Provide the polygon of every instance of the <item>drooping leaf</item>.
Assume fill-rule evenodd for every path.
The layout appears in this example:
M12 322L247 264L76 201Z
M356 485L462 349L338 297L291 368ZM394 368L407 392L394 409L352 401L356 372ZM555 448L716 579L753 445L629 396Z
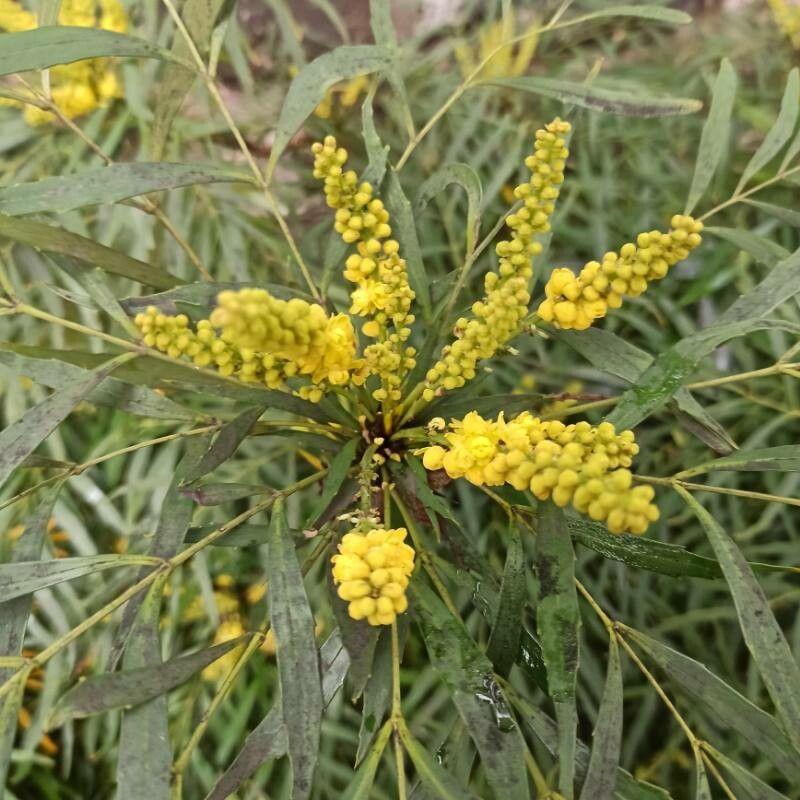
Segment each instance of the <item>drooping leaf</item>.
M248 181L249 177L228 167L172 163L116 163L100 168L63 176L46 177L32 182L0 187L0 212L12 217L29 214L49 212L60 213L97 204L111 203L154 192L193 185L223 182Z
M509 525L506 547L506 560L497 609L486 652L487 656L494 665L496 674L507 678L519 652L523 609L526 601L527 567L519 529L515 524Z
M447 688L461 718L478 750L488 783L497 797L523 800L528 800L530 793L522 755L524 746L519 729L507 705L502 692L492 675L492 665L473 641L460 621L452 616L439 598L421 580L412 582L411 587L418 619L432 664Z
M98 28L66 26L46 26L27 31L0 34L0 76L36 70L96 57L118 57L151 58L162 60L175 60L168 51L138 38Z
M579 800L613 800L617 779L616 772L620 761L623 721L623 686L618 644L616 638L611 637L609 643L609 651L605 686L593 734L592 749Z
M800 70L795 66L789 73L778 116L774 124L746 166L734 194L739 194L753 176L773 159L782 150L793 134L800 111Z
M153 664L132 669L94 675L80 682L64 694L51 712L46 725L47 730L59 727L69 720L83 718L115 708L133 707L166 693L185 682L191 677L242 643L246 637L238 637L212 647L171 659L161 664Z
M293 798L300 800L310 795L319 739L323 702L317 650L314 637L314 618L309 606L291 534L287 524L283 502L279 497L273 508L268 549L267 577L269 586L270 619L276 642L276 653L284 718L288 741L288 753L292 767L293 783Z
M685 214L691 214L713 179L727 146L731 123L731 118L736 91L737 77L733 66L727 58L723 58L712 92L712 100L707 119L702 130L698 154L695 164L695 169L685 209Z
M369 800L372 793L376 772L385 749L392 732L392 726L388 721L380 730L365 757L342 795L340 800Z
M574 554L563 511L551 503L542 503L539 508L536 535L536 575L539 586L539 600L536 608L537 626L547 673L549 694L554 702L559 730L559 791L568 800L574 796L574 770L577 735L577 714L575 700L578 660L580 614L574 580Z
M197 417L194 412L146 387L132 385L110 376L86 395L86 401L100 405L108 406L130 413L153 418L175 420L192 420ZM27 353L38 353L38 349L7 342L0 342L0 364L18 375L27 377L36 382L53 389L62 389L71 383L88 378L90 371L54 358L40 357Z
M356 760L356 766L365 758L389 708L392 686L392 659L390 629L383 629L376 642L371 673L364 687L361 722ZM401 637L400 647L405 643Z
M301 68L293 80L286 95L276 127L266 174L270 177L284 149L300 127L324 98L328 89L340 81L377 71L385 67L391 62L392 54L384 47L377 45L344 45L323 54Z
M750 255L758 262L770 267L789 256L789 251L767 238L746 230L714 226L708 226L703 230L707 233L729 242Z
M427 205L432 198L441 192L449 185L455 183L463 188L467 196L466 245L466 252L471 253L475 247L480 228L480 212L482 201L482 188L479 176L470 165L462 163L450 163L442 166L427 179L419 188L415 203L416 210L419 214Z
M698 518L713 548L729 586L745 642L768 690L787 735L796 749L800 751L800 669L762 589L739 549L718 523L695 498L680 486L676 486L676 490Z
M111 274L119 275L156 288L169 289L182 282L167 271L131 257L79 235L59 228L29 219L19 219L0 214L0 236L31 247L41 252L63 256L74 260L77 269L81 264L97 267Z
M107 359L87 377L69 383L29 410L18 420L7 427L0 434L0 485L4 483L12 472L72 411L79 402L84 399L121 364L135 356L129 353L109 360Z
M758 707L711 671L703 664L639 631L627 628L624 635L645 652L649 659L660 667L680 691L687 693L693 701L707 708L712 718L727 729L735 732L759 750L789 778L800 773L800 754L793 747L773 717Z
M784 260L776 264L759 284L741 296L711 324L702 330L685 338L659 355L655 362L645 371L637 385L626 392L608 420L619 429L632 428L664 404L682 386L701 359L729 339L744 335L763 325L762 320L774 309L800 291L800 249Z
M53 559L42 561L29 561L0 565L0 602L4 603L9 600L67 581L72 580L95 572L113 568L145 564L154 565L161 563L159 559L146 556L140 556L133 554L105 554L100 555Z
M693 113L702 108L702 103L693 99L656 96L642 92L633 92L626 88L604 88L596 85L536 76L522 76L524 77L495 78L479 81L478 86L488 84L514 90L524 91L559 100L566 103L600 112L611 113L625 116L654 117Z

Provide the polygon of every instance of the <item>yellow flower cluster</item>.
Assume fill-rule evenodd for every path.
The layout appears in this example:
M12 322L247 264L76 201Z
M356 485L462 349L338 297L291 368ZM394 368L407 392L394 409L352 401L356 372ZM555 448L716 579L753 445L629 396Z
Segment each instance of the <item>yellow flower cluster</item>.
M111 59L97 58L53 67L50 71L52 100L66 117L73 118L89 113L122 95L122 87ZM128 28L128 17L123 5L117 0L62 0L58 20L59 25L99 28L124 34ZM0 30L15 32L37 28L37 17L14 0L0 0ZM38 125L49 121L53 118L52 114L34 105L26 105L24 115L29 125Z
M688 216L674 215L671 221L671 229L667 232L652 231L639 234L636 244L626 243L618 252L607 252L601 262L589 261L577 276L568 268L554 269L545 287L546 298L539 306L537 314L543 320L564 329L586 330L595 320L605 316L609 308L620 308L624 296L637 297L646 290L649 282L663 278L671 266L686 258L701 241L702 223Z
M775 21L778 26L789 39L794 48L800 50L800 6L791 3L786 0L767 0L772 11Z
M474 484L495 486L507 483L519 490L529 490L540 500L551 499L561 507L571 504L579 511L598 521L604 521L612 533L644 533L650 523L658 518L658 509L652 503L654 492L651 486L633 486L629 467L638 450L631 430L617 434L613 426L606 422L595 427L584 421L568 425L558 421L544 421L525 412L507 422L502 414L495 420L486 420L474 411L459 420L452 421L445 436L448 447L434 445L423 449L423 464L429 470L444 469L451 478L465 477Z
M455 49L455 54L462 75L465 79L470 76L481 62L491 57L490 61L485 65L474 79L487 80L493 78L518 76L524 74L530 65L537 47L539 22L535 20L524 30L518 30L514 9L510 6L504 13L501 20L485 27L480 31L477 51L474 55L472 48L466 43L459 44ZM492 54L501 44L523 34L524 39L516 45L509 45Z
M457 389L475 376L478 362L491 357L519 331L530 301L529 285L532 274L532 258L541 252L541 245L533 239L535 235L545 233L550 229L550 218L564 178L565 159L569 156L564 137L570 130L569 123L557 119L536 132L534 152L524 162L531 172L531 180L516 187L514 194L524 205L505 219L512 234L511 241L500 241L495 249L500 260L498 272L489 272L485 279L485 297L472 305L473 319L458 319L455 328L456 340L443 349L441 358L427 373L423 398L430 402L439 390Z
M312 385L300 387L298 394L314 402L319 401L327 387L363 383L363 361L356 358L355 334L348 316L340 314L328 317L322 307L299 299L281 300L270 295L266 290L249 288L236 291L223 291L218 295L216 307L208 320L201 320L193 330L186 315L167 316L152 306L135 317L135 323L143 335L145 344L175 358L185 356L201 367L214 366L223 376L234 376L245 382L260 382L271 388L282 388L289 377L308 377Z
M333 113L334 105L338 104L341 108L346 109L352 108L356 103L361 95L367 91L370 79L369 75L358 75L351 79L338 83L327 91L324 99L319 103L314 112L316 116L322 119L329 119Z
M344 276L357 287L352 292L350 313L368 318L362 327L364 335L379 340L365 349L364 354L370 372L380 377L382 386L372 394L379 401L400 399L400 386L405 375L415 364L415 349L406 345L414 319L411 308L415 295L408 282L406 264L399 254L399 243L392 238L388 212L380 199L373 196L373 187L367 182L360 182L355 171L343 169L348 156L346 149L338 147L335 137L327 136L323 143L317 142L311 147L315 156L314 176L324 181L324 190L328 205L335 210L335 229L346 243L356 245L356 251L346 260Z
M391 529L353 530L345 535L338 547L338 553L332 557L332 573L340 598L348 602L348 612L354 620L366 619L373 626L392 624L397 616L407 609L406 589L414 566L415 550L404 541L407 535L406 528Z

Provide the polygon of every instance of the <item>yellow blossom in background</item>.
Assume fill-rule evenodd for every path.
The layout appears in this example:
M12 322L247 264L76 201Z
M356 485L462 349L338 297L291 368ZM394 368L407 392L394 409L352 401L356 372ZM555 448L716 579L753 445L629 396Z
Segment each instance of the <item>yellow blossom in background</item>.
M370 79L368 75L359 75L349 80L341 82L327 90L325 98L319 103L314 112L316 116L322 119L329 119L337 105L343 109L348 109L354 106L362 94L366 93L369 86Z
M504 77L514 77L526 73L533 59L537 47L539 22L535 20L522 30L518 29L514 8L509 6L501 20L485 26L478 34L478 45L476 50L465 42L456 46L455 53L461 74L465 78L471 75L480 63L490 56L494 50L505 42L519 36L526 36L522 40L499 50L483 68L477 76L476 80Z
M533 257L541 252L541 244L534 240L534 235L549 232L551 218L564 176L565 161L568 153L564 138L571 128L567 122L557 119L536 132L533 153L524 161L531 172L531 180L516 187L514 196L523 202L522 208L506 217L506 222L511 231L512 239L497 243L496 252L500 259L498 271L488 273L485 279L485 297L472 305L473 319L461 318L455 324L456 340L444 348L440 360L428 370L423 398L430 401L437 393L458 388L475 377L477 364L493 355L520 331L522 321L528 312Z
M392 624L398 614L403 613L408 607L406 592L410 575L413 571L415 553L413 548L404 542L407 532L405 528L392 529L374 529L364 532L357 529L345 535L338 547L338 553L332 557L334 583L338 586L338 596L349 603L348 610L351 617L356 620L365 619L373 626Z
M399 243L391 238L392 230L389 224L389 214L382 201L374 196L371 184L359 181L357 173L344 169L348 154L331 135L322 142L314 143L312 150L315 156L314 176L323 181L327 204L335 210L335 229L347 244L355 245L356 251L347 258L343 276L356 287L351 294L350 313L367 318L362 328L363 334L378 341L366 347L364 354L370 373L379 375L382 386L372 393L376 401L400 401L400 386L405 376L415 365L415 349L406 345L414 319L411 308L415 295L409 284L405 261L399 256Z
M105 57L52 67L50 71L51 96L54 103L66 117L73 118L87 114L121 96L123 92L113 60ZM120 33L127 32L129 21L124 6L117 0L62 0L57 21L59 25L99 28ZM0 30L11 32L30 30L37 27L37 17L14 0L0 0ZM39 125L50 121L54 118L51 113L35 106L26 104L24 114L26 121L32 125ZM18 104L8 100L4 103Z
M789 39L794 48L800 50L800 5L790 3L789 0L767 0L776 23L781 30Z
M589 261L576 276L569 268L560 268L553 271L545 287L546 298L536 310L540 318L565 329L586 330L595 320L605 316L609 308L619 308L625 296L636 297L645 292L650 282L665 277L670 267L687 257L690 252L700 244L703 224L689 216L675 215L671 221L671 229L667 232L652 231L639 234L636 244L627 243L618 251L605 253L602 262Z
M638 450L632 431L617 432L608 421L595 427L584 421L569 425L556 421L544 421L525 412L506 422L502 414L496 420L487 420L472 411L461 420L452 420L445 436L447 446L433 445L422 450L424 467L429 470L443 469L452 478L464 477L476 485L498 486L507 483L519 491L530 490L540 501L551 499L559 506L572 505L595 520L605 522L612 533L644 533L650 523L658 519L658 509L651 503L655 493L650 485L633 486L633 476L628 468Z

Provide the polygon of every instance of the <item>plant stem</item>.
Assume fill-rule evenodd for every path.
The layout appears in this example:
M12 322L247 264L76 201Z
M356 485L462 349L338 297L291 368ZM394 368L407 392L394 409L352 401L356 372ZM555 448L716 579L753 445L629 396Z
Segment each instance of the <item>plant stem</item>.
M674 477L661 477L634 475L634 479L643 483L668 486L672 488L679 487L689 491L716 493L769 502L778 502L788 505L800 507L800 499L796 498L746 490L692 483L681 480Z
M400 661L401 655L396 620L391 624L392 672L392 701L391 718L394 730L393 737L397 776L398 800L406 800L407 795L403 748L398 725L399 721L403 719L401 704L400 669Z

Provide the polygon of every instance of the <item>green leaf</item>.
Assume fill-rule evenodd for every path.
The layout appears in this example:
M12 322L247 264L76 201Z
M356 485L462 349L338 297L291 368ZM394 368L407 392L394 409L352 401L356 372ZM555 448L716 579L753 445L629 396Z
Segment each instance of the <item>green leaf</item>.
M787 796L777 791L766 784L756 776L728 757L714 748L707 745L704 745L711 753L714 760L727 771L736 792L735 796L741 800L788 800Z
M497 608L486 652L487 657L494 665L496 674L507 678L519 652L523 613L527 597L527 566L519 529L516 525L510 523L507 537L505 565Z
M63 176L46 177L32 182L0 187L0 213L12 216L49 212L60 213L97 204L113 203L148 193L193 185L221 182L250 181L249 177L227 167L172 163L118 163L100 168Z
M259 405L245 410L221 427L214 441L196 464L186 471L183 478L184 485L195 481L211 472L233 456L240 445L247 437L255 424L266 409L266 405Z
M214 506L233 501L267 493L273 490L269 486L234 483L205 483L181 488L180 494L201 506Z
M63 26L46 26L27 31L0 34L0 76L42 69L95 57L117 57L150 58L165 60L177 60L168 51L137 38L98 28Z
M400 734L404 747L410 758L423 785L433 796L447 800L477 800L475 795L464 787L438 763L430 753L410 733L406 725L402 724L400 728Z
M800 669L794 659L781 627L776 620L768 601L748 564L733 541L696 499L679 485L676 490L699 519L714 550L729 586L745 642L759 671L789 738L796 749L800 750Z
M26 561L0 565L0 596L3 602L67 581L76 579L95 572L118 567L147 564L152 566L160 563L160 559L132 554L105 554L99 555L63 558L41 561Z
M702 108L702 103L696 100L687 98L661 97L639 92L633 92L625 88L603 88L596 85L535 76L525 76L506 78L493 78L477 82L476 86L493 85L508 89L524 91L559 100L563 102L596 111L627 116L654 117L693 113Z
M493 676L491 663L472 640L461 621L452 616L439 598L419 579L411 584L418 619L432 664L448 690L463 721L479 752L487 781L496 797L511 800L529 800L530 795L523 757L524 744L519 729Z
M704 765L698 754L695 757L695 791L694 796L695 800L712 800L712 796L705 768Z
M789 256L789 251L769 239L746 230L713 226L708 226L703 230L707 233L730 242L743 251L748 253L758 262L770 267Z
M794 227L800 227L800 211L782 207L774 204L747 198L744 202L761 210Z
M483 416L496 416L501 410L509 417L517 414L522 411L534 408L541 404L545 396L540 394L502 394L471 398L445 395L441 400L433 402L424 410L419 419L425 421L436 416L461 418L472 409Z
M380 730L363 761L342 795L340 800L370 800L377 769L393 729L391 723L387 722Z
M106 272L128 278L146 285L162 289L171 288L181 283L180 279L172 275L168 271L138 260L72 232L29 219L19 219L0 214L0 237L29 246L41 252L65 256L92 267L98 267Z
M4 429L0 434L0 486L4 483L16 467L70 414L77 404L83 400L122 363L132 358L134 354L125 354L106 361L88 376L67 384L64 388L57 390L41 403L27 411L21 418Z
M698 154L695 164L695 169L684 214L691 214L711 182L725 152L730 134L731 118L736 92L737 78L736 73L731 63L727 58L723 58L712 92L712 99L708 117L702 130Z
M753 156L746 166L734 194L739 194L753 176L782 150L793 134L800 111L800 71L795 66L789 73L778 116L774 124Z
M212 546L233 547L244 547L264 544L268 541L268 525L244 524L237 527L214 541ZM218 529L219 525L215 524L209 524L190 528L185 538L185 543L194 543L199 541L210 533Z
M415 203L416 210L418 214L422 212L432 198L441 192L449 185L454 183L462 187L467 194L466 252L470 254L474 250L480 230L480 213L483 192L479 176L472 167L464 163L450 163L442 166L427 179L423 183L418 191Z
M268 182L280 156L291 139L324 98L328 89L340 81L381 70L391 63L392 55L387 48L377 45L342 46L323 54L301 68L293 80L286 95L275 130L275 136L266 170Z
M361 440L360 437L356 437L345 443L332 461L323 482L322 491L320 495L313 504L302 527L308 528L314 525L323 514L342 488L352 466Z
M747 450L739 450L732 454L713 460L705 462L677 473L675 477L683 479L714 471L766 471L795 472L800 471L800 445L785 445Z
M623 724L623 685L618 645L615 638L611 637L609 643L609 651L605 686L593 734L593 742L591 754L579 800L613 800L617 778L616 772L619 764Z
M536 608L537 626L548 678L549 695L554 701L559 730L559 792L568 800L573 797L577 717L575 698L579 650L578 630L580 625L580 613L574 579L574 554L563 511L551 503L542 503L539 507L536 535L536 575L539 586L539 601Z
M275 705L259 724L248 736L243 746L230 766L220 777L205 800L224 800L232 795L246 779L250 777L264 762L281 757L288 752L288 738L279 696ZM322 673L322 697L325 707L329 704L343 683L349 663L347 652L337 631L333 631L319 651Z
M659 355L655 362L643 374L638 385L627 391L608 420L619 429L632 428L664 404L682 386L702 358L729 339L744 335L763 325L763 319L777 307L800 291L800 249L773 267L758 285L743 295L712 323L702 330L687 337Z
M129 413L153 418L192 421L197 417L194 412L145 387L134 386L115 378L109 377L86 395L86 400L92 403L112 407ZM85 380L90 375L89 371L55 358L39 356L39 349L0 341L0 364L18 375L25 376L36 382L53 389L60 389L79 380Z
M384 628L379 635L376 645L371 674L364 687L359 741L355 762L357 766L367 754L370 745L388 710L392 688L392 671L391 632L388 628ZM407 631L407 626L403 625L398 634ZM404 647L404 637L400 637L400 648Z
M270 619L276 642L276 652L283 710L288 740L288 750L293 776L293 799L310 797L314 769L317 757L323 702L317 650L314 637L315 622L308 602L290 530L287 525L283 500L279 497L273 508L268 549L267 579L270 588L269 595Z
M696 702L708 709L711 720L728 730L735 732L759 750L790 779L800 773L800 754L793 747L773 717L758 707L712 672L703 664L634 629L625 628L624 635L644 652L652 662L658 665L680 690L686 693Z
M8 768L10 763L14 740L18 729L18 715L22 704L25 687L25 682L19 677L0 699L0 800L3 798Z
M69 720L83 718L117 708L133 707L166 693L180 685L234 648L240 646L247 637L241 636L212 647L171 659L161 664L153 664L139 668L93 675L80 682L65 693L51 712L46 723L46 730L57 728Z
M609 17L634 17L658 21L670 24L681 25L692 23L692 18L688 13L675 9L666 8L662 6L644 5L627 5L611 6L599 11L580 16L581 22Z
M400 244L400 253L405 260L410 284L416 295L416 302L420 304L425 321L430 320L432 311L429 287L430 279L424 266L420 244L418 239L412 207L405 194L396 173L390 169L387 182L386 204L390 213L393 234Z
M116 800L169 800L172 756L168 728L167 701L164 693L123 712L119 735ZM153 583L140 607L127 643L122 669L127 670L149 667L158 669L162 665L159 629L161 600L167 572Z

